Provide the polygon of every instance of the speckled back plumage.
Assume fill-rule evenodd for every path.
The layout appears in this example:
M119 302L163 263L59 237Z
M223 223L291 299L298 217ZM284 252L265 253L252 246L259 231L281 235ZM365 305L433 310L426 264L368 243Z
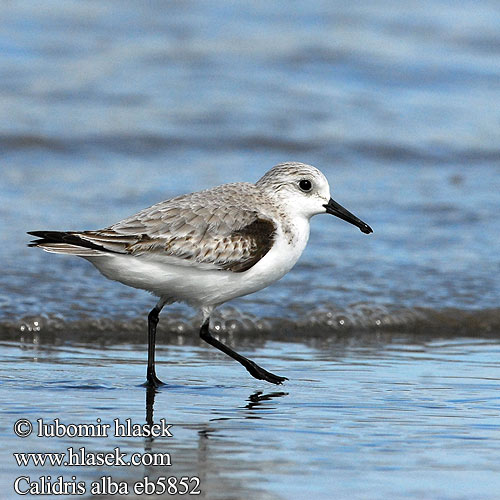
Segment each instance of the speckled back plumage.
M241 272L248 270L270 251L279 228L292 242L292 232L285 209L276 202L281 189L286 186L291 177L323 175L316 169L308 165L290 162L277 165L270 170L255 184L244 182L221 185L210 189L183 195L156 204L102 230L77 232L45 232L31 233L43 238L33 243L49 251L60 253L68 253L85 257L96 257L105 252L143 256L152 259L171 257L179 259L177 264Z
M180 196L157 204L102 230L64 233L52 232L39 235L46 240L37 242L51 252L74 254L87 257L96 256L101 252L111 252L139 256L147 253L150 258L166 256L176 257L194 265L199 265L240 272L250 268L267 253L272 246L276 230L276 210L264 194L252 183L234 183ZM259 210L255 210L255 195L260 200Z
M112 238L116 237L131 236L131 241L125 247L126 251L135 255L154 250L196 263L205 264L212 264L221 269L227 269L237 272L246 270L262 257L272 246L276 226L273 220L276 216L274 207L254 185L249 183L234 183L180 196L157 204L100 232L102 237ZM255 210L255 198L257 194L261 203L259 210Z

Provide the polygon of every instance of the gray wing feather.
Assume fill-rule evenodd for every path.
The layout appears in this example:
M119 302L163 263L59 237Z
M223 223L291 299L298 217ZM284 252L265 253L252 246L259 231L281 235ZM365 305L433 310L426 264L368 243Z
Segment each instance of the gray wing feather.
M248 270L260 260L272 247L276 233L276 226L270 216L259 212L254 208L255 194L255 186L246 182L223 186L178 197L155 205L100 231L71 232L73 236L81 239L83 246L139 256L147 253L156 257L175 257L190 265L241 272Z

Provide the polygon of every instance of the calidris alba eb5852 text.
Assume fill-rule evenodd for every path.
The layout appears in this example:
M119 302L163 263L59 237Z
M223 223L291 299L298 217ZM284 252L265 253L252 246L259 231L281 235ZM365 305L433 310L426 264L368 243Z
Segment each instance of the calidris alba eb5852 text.
M279 385L288 379L269 372L212 336L209 327L210 315L216 307L232 299L258 291L284 276L295 264L305 248L309 235L309 220L313 215L325 213L334 215L357 226L364 234L372 233L371 228L331 198L328 181L317 168L301 163L289 162L275 166L254 184L245 182L228 184L174 198L157 204L104 229L92 231L35 231L28 233L38 238L30 243L49 252L75 255L87 259L106 277L132 287L147 290L160 298L148 316L148 348L147 385L155 387L162 384L155 372L155 340L159 314L165 304L181 301L200 309L202 314L201 338L242 364L253 377Z

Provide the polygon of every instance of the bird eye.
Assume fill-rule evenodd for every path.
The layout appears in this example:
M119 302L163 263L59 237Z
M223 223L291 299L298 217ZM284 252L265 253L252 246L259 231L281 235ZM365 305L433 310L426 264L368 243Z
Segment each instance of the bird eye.
M312 185L311 181L307 180L308 179L304 179L299 181L299 187L302 191L307 192L311 190L312 189Z

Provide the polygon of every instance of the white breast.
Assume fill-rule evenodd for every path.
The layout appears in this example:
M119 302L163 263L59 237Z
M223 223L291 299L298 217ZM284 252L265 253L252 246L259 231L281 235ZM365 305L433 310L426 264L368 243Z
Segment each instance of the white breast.
M273 247L262 259L247 271L240 273L222 270L209 270L185 265L177 265L168 261L154 260L141 256L110 254L87 258L107 277L133 287L147 290L162 298L167 302L182 301L195 306L215 306L237 297L252 293L266 287L284 276L295 264L306 246L309 235L309 220L300 218L293 228L293 234L285 233L279 228Z

